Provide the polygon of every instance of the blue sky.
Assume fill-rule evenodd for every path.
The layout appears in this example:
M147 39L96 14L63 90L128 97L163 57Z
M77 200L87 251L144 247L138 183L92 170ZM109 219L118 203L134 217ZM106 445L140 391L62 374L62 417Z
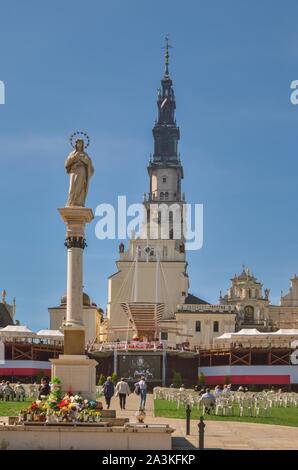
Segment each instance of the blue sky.
M149 188L146 167L153 144L151 131L156 115L156 91L163 72L163 38L168 31L174 47L171 51L170 68L177 99L177 120L181 130L180 150L185 172L184 188L188 202L204 203L204 247L189 254L190 291L212 302L217 302L219 291L228 289L230 277L246 263L271 292L271 300L277 303L281 289L287 290L290 276L298 270L298 227L297 204L298 154L298 107L290 103L290 82L298 78L298 5L296 1L274 2L268 0L241 2L234 0L169 0L148 2L137 0L35 1L2 0L0 14L0 79L6 84L6 104L0 107L0 212L1 216L0 287L7 290L8 300L17 297L17 318L34 329L48 326L48 307L57 305L66 285L66 253L63 245L65 229L56 209L65 204L68 182L64 169L64 160L70 149L68 139L73 130L86 129L92 138L90 153L96 169L87 203L94 209L101 202L115 203L117 195L127 195L130 202L138 202ZM97 241L94 232L95 222L88 230L88 247L85 253L85 288L95 302L105 308L107 297L107 277L114 272L119 241Z

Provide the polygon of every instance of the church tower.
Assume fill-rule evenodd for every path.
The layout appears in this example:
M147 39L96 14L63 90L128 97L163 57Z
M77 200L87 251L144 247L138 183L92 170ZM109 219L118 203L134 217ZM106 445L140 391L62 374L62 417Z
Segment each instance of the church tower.
M180 138L180 131L175 118L176 103L172 80L169 74L169 47L168 38L166 39L165 69L157 97L158 117L153 128L154 148L153 157L151 154L148 168L148 172L150 179L150 187L148 196L145 196L145 204L147 211L147 222L154 220L154 216L150 212L150 207L154 209L154 204L161 204L168 209L169 229L169 233L164 235L171 239L175 238L179 246L184 247L183 240L183 212L184 196L181 191L181 181L183 178L183 168L180 161L180 155L178 151L178 142ZM155 216L159 225L161 224L161 210ZM175 232L175 221L177 225L177 232ZM148 233L148 238L151 238L150 233ZM158 236L162 236L160 230Z
M116 263L118 271L109 278L107 314L108 334L108 340L122 339L130 339L139 329L136 324L135 318L148 318L142 321L149 331L153 313L155 317L155 334L155 338L161 334L161 330L157 326L157 321L173 319L178 305L184 304L188 293L188 284L187 265L184 246L183 217L184 197L181 191L181 181L183 177L183 171L178 150L178 144L180 133L175 117L176 102L172 81L169 74L169 43L166 37L165 58L165 68L157 98L158 116L153 128L154 148L147 168L149 176L149 193L144 193L144 220L141 237L130 239L127 250L122 242L119 246L119 258Z

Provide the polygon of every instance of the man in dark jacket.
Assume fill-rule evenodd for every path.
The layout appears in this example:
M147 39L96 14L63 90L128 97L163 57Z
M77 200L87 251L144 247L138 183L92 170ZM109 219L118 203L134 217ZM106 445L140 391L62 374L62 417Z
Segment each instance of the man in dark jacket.
M50 393L50 387L49 382L47 377L43 377L41 380L41 384L39 388L39 392L38 397L40 399L47 397Z
M114 394L114 385L111 379L111 377L107 377L107 381L104 383L103 387L103 391L107 407L108 410L110 407L111 399Z

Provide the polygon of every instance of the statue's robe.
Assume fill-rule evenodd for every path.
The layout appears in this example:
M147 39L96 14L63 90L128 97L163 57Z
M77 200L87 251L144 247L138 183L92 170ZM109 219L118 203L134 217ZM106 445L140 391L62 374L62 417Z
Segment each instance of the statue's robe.
M65 162L65 167L67 171L70 175L70 181L68 198L66 206L79 206L84 207L89 185L90 179L94 172L94 170L91 159L86 152L79 152L75 150L70 153Z

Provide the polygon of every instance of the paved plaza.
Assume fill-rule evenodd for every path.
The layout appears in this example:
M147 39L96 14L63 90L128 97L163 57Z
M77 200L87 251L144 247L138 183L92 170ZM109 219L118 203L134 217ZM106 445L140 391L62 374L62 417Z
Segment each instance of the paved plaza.
M217 421L206 421L205 436L205 449L254 450L296 450L298 447L298 428L293 427L261 424L246 423ZM160 417L154 417L153 404L153 395L148 394L147 398L146 415L146 423L169 424L176 429L173 435L173 448L178 449L198 447L198 429L196 420L191 420L191 432L190 436L185 436L185 420ZM139 397L132 393L127 400L126 410L120 410L118 398L113 397L112 402L112 409L116 409L118 416L128 417L135 422L135 413L138 408L139 402Z

